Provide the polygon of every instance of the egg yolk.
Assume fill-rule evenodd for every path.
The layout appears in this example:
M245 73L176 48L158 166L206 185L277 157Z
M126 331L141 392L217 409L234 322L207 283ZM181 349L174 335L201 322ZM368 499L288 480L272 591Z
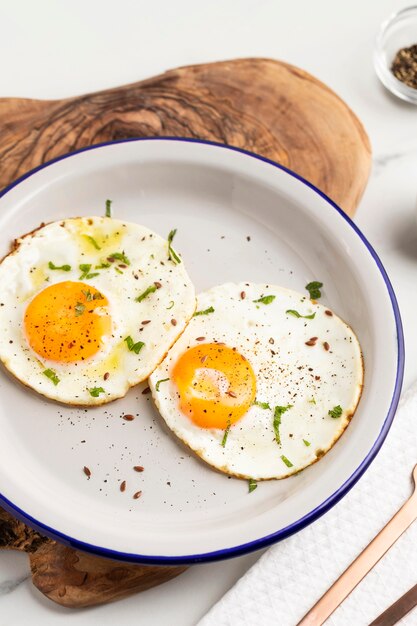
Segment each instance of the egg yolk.
M178 389L180 406L181 411L200 427L224 429L236 422L245 414L255 399L256 387L256 380L254 372L248 360L234 349L226 346L213 343L208 343L195 346L183 353L174 366L171 376Z
M111 318L106 308L109 304L107 298L92 286L81 282L66 281L49 286L36 295L29 304L26 310L24 318L24 326L27 340L32 349L41 357L63 363L67 363L85 360L98 352L103 347L103 338L111 333L112 325Z

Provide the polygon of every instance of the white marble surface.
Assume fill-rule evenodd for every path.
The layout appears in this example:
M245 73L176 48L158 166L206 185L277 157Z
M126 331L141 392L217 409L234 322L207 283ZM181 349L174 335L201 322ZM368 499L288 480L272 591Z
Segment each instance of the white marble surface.
M211 2L154 0L150 3L143 0L73 0L66 2L51 0L0 0L1 35L0 40L1 77L0 96L11 96L49 98L68 96L137 80L179 65L244 56L265 56L285 60L306 69L328 84L349 104L362 120L370 136L374 154L373 173L357 214L357 222L379 252L396 290L403 318L407 351L405 385L417 379L417 227L416 215L417 179L417 108L394 99L380 86L373 70L372 57L374 37L381 21L394 10L411 4L402 0L351 0L343 3L330 0L300 0L291 3L280 0L215 0ZM110 606L81 611L65 610L45 600L29 583L26 556L14 553L0 553L0 626L18 626L29 623L33 626L89 626L96 623L147 626L170 624L193 626L205 612L257 558L256 554L221 563L197 566L170 583Z

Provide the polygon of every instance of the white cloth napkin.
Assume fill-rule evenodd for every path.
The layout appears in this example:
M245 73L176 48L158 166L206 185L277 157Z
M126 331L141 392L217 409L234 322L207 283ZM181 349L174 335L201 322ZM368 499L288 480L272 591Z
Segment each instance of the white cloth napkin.
M412 470L417 461L417 382L404 395L386 441L370 468L348 494L324 516L300 532L270 548L260 559L199 622L199 626L294 626L388 521L412 493ZM326 626L366 626L391 604L417 582L417 522L415 522L326 622ZM417 625L417 607L398 623L402 625Z

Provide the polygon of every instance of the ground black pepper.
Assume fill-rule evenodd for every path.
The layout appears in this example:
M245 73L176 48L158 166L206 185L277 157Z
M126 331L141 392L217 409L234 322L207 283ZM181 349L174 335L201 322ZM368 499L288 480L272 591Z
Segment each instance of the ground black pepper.
M409 47L400 49L397 53L392 63L391 70L396 78L411 88L417 89L417 43Z

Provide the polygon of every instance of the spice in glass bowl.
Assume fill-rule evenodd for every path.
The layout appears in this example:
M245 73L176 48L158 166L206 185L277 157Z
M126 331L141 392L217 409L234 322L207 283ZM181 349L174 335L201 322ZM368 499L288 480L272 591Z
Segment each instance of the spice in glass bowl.
M398 51L391 66L391 70L395 77L402 82L413 89L417 89L417 44L411 45L413 46L403 48Z

